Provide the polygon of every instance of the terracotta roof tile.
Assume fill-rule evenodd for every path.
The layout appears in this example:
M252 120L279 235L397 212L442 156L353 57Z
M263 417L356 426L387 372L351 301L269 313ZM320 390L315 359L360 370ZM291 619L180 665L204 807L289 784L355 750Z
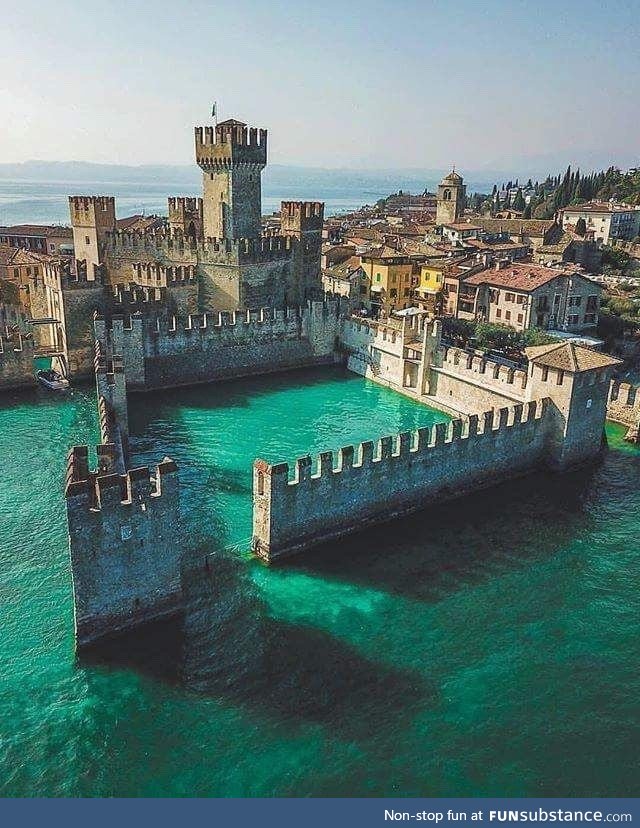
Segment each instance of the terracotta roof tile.
M565 342L526 348L525 352L529 361L542 365L555 368L573 373L578 373L622 364L621 360L572 342Z

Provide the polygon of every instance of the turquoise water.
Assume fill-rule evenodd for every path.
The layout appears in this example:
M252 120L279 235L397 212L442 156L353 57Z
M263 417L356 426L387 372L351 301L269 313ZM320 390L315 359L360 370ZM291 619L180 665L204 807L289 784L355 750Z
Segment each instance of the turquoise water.
M640 682L638 675L638 561L640 452L622 442L622 428L609 428L610 450L602 466L560 478L538 475L317 550L279 568L265 568L246 553L250 527L251 462L256 453L274 461L430 423L440 415L359 378L330 368L131 398L130 415L135 461L154 462L167 453L179 462L191 563L185 582L188 605L184 625L165 624L75 662L62 490L66 445L97 440L93 393L76 389L67 397L45 397L38 392L4 397L0 405L0 610L3 636L0 693L0 794L7 796L58 795L182 796L519 795L630 795L637 792Z

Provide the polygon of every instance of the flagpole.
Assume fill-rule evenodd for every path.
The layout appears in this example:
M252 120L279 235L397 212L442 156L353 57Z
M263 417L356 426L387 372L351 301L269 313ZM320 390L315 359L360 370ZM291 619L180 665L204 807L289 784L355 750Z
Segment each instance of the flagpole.
M211 117L213 118L214 123L214 127L217 126L217 102L213 102L212 107Z

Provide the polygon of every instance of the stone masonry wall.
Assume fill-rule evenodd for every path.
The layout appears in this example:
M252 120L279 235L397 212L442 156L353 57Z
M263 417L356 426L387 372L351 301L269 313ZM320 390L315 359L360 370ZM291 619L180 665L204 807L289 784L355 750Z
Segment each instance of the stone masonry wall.
M14 332L5 329L0 335L0 389L15 389L33 386L35 382L34 373L34 341L30 334L26 335L18 331Z
M311 456L296 460L294 480L290 481L288 463L270 464L258 459L254 464L254 514L253 547L256 553L267 560L273 560L362 528L527 472L546 464L546 448L551 421L548 416L548 400L540 400L487 412L481 417L472 414L465 424L460 420L380 439L375 446L371 441L339 449L336 469L332 452L321 453L313 471Z
M113 319L108 333L114 341L114 350L123 355L128 387L139 390L174 387L334 362L342 310L339 302L313 302L303 309L271 310L195 315L185 317L159 317L154 319L138 316L123 320ZM100 335L105 335L107 327L104 320L96 320Z
M133 469L123 474L96 473L88 470L86 447L75 447L69 454L66 496L77 647L84 646L99 638L179 610L181 605L179 514L177 469L173 462L166 459L158 465L155 476L146 468Z

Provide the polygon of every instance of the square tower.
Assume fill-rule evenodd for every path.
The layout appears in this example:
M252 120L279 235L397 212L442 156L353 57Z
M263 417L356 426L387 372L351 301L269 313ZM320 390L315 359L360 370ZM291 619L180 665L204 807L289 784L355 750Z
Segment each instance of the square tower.
M205 238L252 238L261 234L261 173L267 162L267 133L265 129L248 128L247 124L231 119L210 127L195 127L196 162L203 171L203 221Z
M87 279L94 280L94 266L102 264L101 253L101 244L105 240L107 233L114 231L116 227L115 198L110 196L69 196L70 217L73 229L74 253L77 260L86 261L87 267Z
M456 223L463 214L466 189L461 176L453 170L442 181L438 187L437 198L436 224L440 225Z

